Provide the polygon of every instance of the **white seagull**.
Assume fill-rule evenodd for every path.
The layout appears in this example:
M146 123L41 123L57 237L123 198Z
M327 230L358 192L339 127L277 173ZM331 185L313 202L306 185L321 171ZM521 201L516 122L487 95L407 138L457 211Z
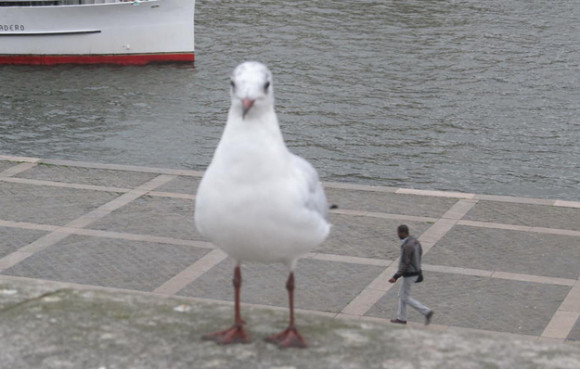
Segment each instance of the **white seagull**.
M331 227L327 220L328 207L326 198L316 170L304 159L291 153L285 145L274 108L273 82L271 73L266 66L258 62L245 62L236 67L231 78L231 103L225 128L212 160L198 188L195 207L195 223L200 233L225 252L236 261L233 281L235 292L235 324L229 329L203 336L221 344L250 342L240 312L241 264L245 262L283 263L289 267L289 276L286 285L289 296L290 320L288 329L265 340L281 347L306 347L306 343L296 328L294 318L294 268L299 257L312 250L326 239Z

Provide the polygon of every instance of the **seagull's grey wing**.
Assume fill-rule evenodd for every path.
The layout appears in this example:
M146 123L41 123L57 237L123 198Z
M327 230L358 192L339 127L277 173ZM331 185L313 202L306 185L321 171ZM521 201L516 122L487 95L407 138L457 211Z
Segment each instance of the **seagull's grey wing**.
M317 172L311 164L304 159L296 155L291 154L297 173L297 174L304 186L303 200L307 208L320 214L324 219L328 219L328 206L325 194Z

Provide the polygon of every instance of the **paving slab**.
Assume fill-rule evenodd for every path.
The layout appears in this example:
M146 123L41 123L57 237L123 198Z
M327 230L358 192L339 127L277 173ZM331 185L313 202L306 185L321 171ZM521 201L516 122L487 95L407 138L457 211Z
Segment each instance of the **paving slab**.
M130 175L123 171L85 168L80 167L51 165L40 163L38 165L15 176L21 178L50 181L65 183L74 183L108 187L133 188L149 181L156 177L156 174L135 172Z
M2 206L0 206L0 219L10 221L29 222L43 224L63 225L118 197L120 194L87 190L41 186L24 184L9 183L0 181L0 199L2 199Z
M562 278L578 279L580 272L578 265L580 258L580 238L571 236L543 234L528 232L460 226L456 226L438 242L423 259L424 263L429 264L526 274Z
M330 214L330 221L333 226L328 240L317 248L317 252L351 256L384 259L395 259L399 257L400 251L400 242L395 231L400 224L407 224L410 228L410 232L418 236L432 225L425 222L415 222L377 218L372 217L352 216L337 214Z
M158 188L157 191L166 192L179 193L193 195L197 194L197 189L202 178L196 177L182 176L178 176L168 183Z
M573 208L528 204L487 201L479 201L475 206L464 218L466 220L500 223L537 227L543 227L559 229L563 229L580 231L580 211Z
M424 263L428 266L427 281L413 293L438 311L435 322L448 326L540 336L548 326L557 328L557 338L574 340L579 329L570 312L576 313L575 298L567 293L577 283L580 272L576 265L580 255L580 208L552 206L564 203L553 200L539 200L400 189L333 183L325 187L330 201L339 205L330 215L333 226L329 240L322 244L309 259L299 262L297 272L297 305L301 309L357 318L366 313L379 319L390 318L396 303L396 287L384 295L383 289L400 252L395 230L400 223L408 224L414 236L421 236L425 247ZM15 177L0 181L0 256L5 273L41 280L61 280L84 286L92 285L171 294L181 293L186 300L201 298L231 303L233 295L231 283L233 264L210 245L196 231L193 219L194 202L192 198L200 179L197 172L28 158L12 161L0 156L0 168ZM282 265L258 266L245 267L244 277L248 279L242 294L247 310L249 302L282 311L280 329L287 319L286 270ZM12 302L13 292L0 290L0 310L4 301ZM387 361L386 367L405 367L404 363ZM413 312L412 320L422 323L422 318ZM381 297L390 305L378 303L368 310ZM139 191L125 192L139 186Z
M329 312L339 312L369 283L383 271L384 267L306 259L299 260L295 273L296 282L295 299L296 308ZM242 274L243 284L241 296L243 302L284 307L288 307L288 298L285 286L288 275L288 269L280 264L263 265L259 264L247 264L242 267ZM180 292L180 296L201 297L233 302L233 293L232 280L235 264L232 259L226 259ZM351 278L354 274L358 278Z
M338 205L342 209L351 209L404 215L430 217L438 217L442 215L457 202L457 199L437 197L407 195L384 192L361 191L357 190L330 188L326 187L325 190L329 203Z
M142 196L91 225L92 229L142 234L192 240L205 240L197 231L194 222L193 214L194 206L193 201L173 198L164 198L149 196Z
M232 307L180 299L102 290L79 290L58 284L41 284L24 281L0 281L0 291L11 291L10 300L0 311L0 336L11 338L3 341L0 353L0 366L4 368L35 369L91 368L122 369L195 368L252 369L363 368L376 369L399 368L403 369L420 368L480 369L491 368L532 368L553 369L576 368L580 366L580 346L576 345L536 341L525 338L450 329L444 331L411 329L371 322L344 321L312 315L298 314L298 323L311 348L280 350L261 339L283 328L286 323L286 313L254 308L247 309L245 317L253 343L245 345L221 346L198 339L202 334L231 324Z
M434 324L528 335L540 335L570 290L570 286L559 286L517 281L494 279L472 276L427 272L425 276L425 281L412 287L412 296L435 311ZM368 311L367 316L386 318L395 318L398 299L398 283ZM409 307L408 312L409 321L424 323L424 317Z
M210 250L184 246L91 237L73 235L32 256L13 267L6 270L1 274L82 284L148 291L152 291L209 252Z
M22 247L27 245L33 242L39 238L49 233L45 231L30 230L7 227L0 227L0 258L10 254L15 251Z

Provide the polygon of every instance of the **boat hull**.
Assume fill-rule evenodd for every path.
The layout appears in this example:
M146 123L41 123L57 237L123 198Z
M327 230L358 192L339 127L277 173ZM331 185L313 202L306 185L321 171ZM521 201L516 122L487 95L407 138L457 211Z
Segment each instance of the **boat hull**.
M155 62L186 62L190 63L194 61L194 0L150 0L136 3L128 2L121 2L85 5L73 5L18 7L0 7L0 64L129 64L140 65Z

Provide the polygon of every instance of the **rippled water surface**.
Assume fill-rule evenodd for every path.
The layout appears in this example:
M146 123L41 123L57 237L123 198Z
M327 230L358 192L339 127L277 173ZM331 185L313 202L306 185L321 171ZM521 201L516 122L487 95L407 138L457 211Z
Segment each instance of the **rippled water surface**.
M0 153L16 155L177 168L202 169L207 166L224 126L229 102L228 81L232 68L249 58L266 62L274 73L278 115L290 149L310 160L319 169L322 179L403 187L580 200L580 0L453 0L295 1L198 1L196 11L196 67L175 65L137 67L83 66L36 67L0 66Z

